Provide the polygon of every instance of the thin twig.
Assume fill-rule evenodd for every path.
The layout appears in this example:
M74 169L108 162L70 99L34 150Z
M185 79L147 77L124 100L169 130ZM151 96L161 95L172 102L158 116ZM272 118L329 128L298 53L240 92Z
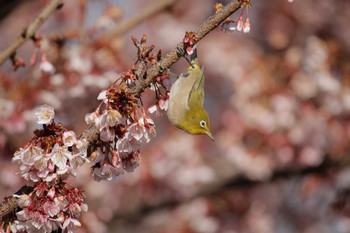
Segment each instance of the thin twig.
M60 9L63 5L63 0L52 0L40 13L23 31L12 44L3 51L0 54L0 65L2 65L6 60L10 58L11 55L15 54L16 50L29 39L33 37L37 31L43 24L54 11Z
M122 35L129 30L142 22L147 18L151 17L164 9L169 7L177 1L174 0L158 0L158 1L151 4L133 17L122 23L116 26L116 28L108 33L107 36L111 38L117 37L121 35Z

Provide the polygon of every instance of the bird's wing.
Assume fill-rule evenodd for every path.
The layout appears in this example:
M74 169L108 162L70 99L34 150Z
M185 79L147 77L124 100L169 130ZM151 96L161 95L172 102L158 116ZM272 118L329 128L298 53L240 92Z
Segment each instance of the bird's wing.
M189 106L194 105L199 103L202 107L204 103L204 67L200 68L197 64L197 67L191 72L195 72L198 71L198 76L197 76L195 81L189 94L188 101L187 101Z

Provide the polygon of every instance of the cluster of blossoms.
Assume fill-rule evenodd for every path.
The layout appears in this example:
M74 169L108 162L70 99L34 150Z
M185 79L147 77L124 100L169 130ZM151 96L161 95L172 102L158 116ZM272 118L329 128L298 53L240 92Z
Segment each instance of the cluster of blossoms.
M74 228L81 225L77 219L82 211L87 211L87 206L84 202L83 192L65 182L70 175L75 176L77 167L88 161L93 161L92 174L95 180L111 180L125 172L132 172L138 165L141 157L140 150L142 145L149 142L151 135L155 135L154 122L146 113L138 95L130 92L131 88L135 87L144 75L140 70L144 69L133 68L122 76L121 81L102 91L98 97L101 103L94 112L86 116L86 122L97 130L92 133L99 136L91 138L84 136L78 140L73 131L69 131L60 124L54 123L54 108L48 105L44 105L38 108L35 113L38 119L37 123L42 124L43 128L34 131L35 136L22 148L17 151L12 159L20 168L19 174L25 179L33 183L33 189L30 193L14 195L17 199L20 210L2 228L12 232L50 232L60 229L66 232L72 232ZM137 67L144 67L149 63L153 64L160 59L160 54L151 54L153 47L144 46L147 38L143 37L140 44L134 37L133 40L138 49L139 58ZM167 76L165 72L152 83L153 90L156 94L156 105L150 108L148 112L157 112L166 109L168 96L164 97L160 89L166 87L161 83ZM45 62L46 57L42 56L45 67L50 68Z
M155 135L154 121L148 117L143 108L137 106L137 99L126 93L125 86L126 85L122 84L116 87L112 87L107 90L102 91L98 97L102 102L96 111L87 115L85 120L89 124L93 124L99 129L99 137L95 143L93 148L94 154L93 159L95 164L92 168L93 177L97 180L112 180L125 172L132 172L138 166L140 158L140 149L142 145L150 141L150 135Z
M84 202L82 192L75 188L68 188L65 182L69 175L75 175L75 169L86 161L86 142L77 139L74 132L68 131L61 125L54 122L54 108L48 105L43 105L37 109L36 115L38 119L37 124L43 124L43 129L35 131L35 136L25 147L18 150L13 158L13 162L20 166L20 173L22 177L29 181L34 182L34 189L30 194L15 195L18 199L18 206L23 209L15 214L17 218L11 225L11 232L51 232L59 228L64 229L68 232L72 232L73 227L80 226L80 222L76 219L82 211L87 211L87 206Z
M36 184L33 192L28 195L25 194L21 195L15 195L18 199L19 206L23 209L16 213L17 219L10 225L11 232L52 232L60 228L65 232L74 232L75 227L80 227L81 223L77 219L82 211L87 211L87 205L84 201L84 193L76 188L68 188L66 183L62 182L52 185L46 182L40 182Z
M37 124L43 124L43 129L34 131L36 136L23 148L20 148L15 154L12 160L20 166L20 173L22 177L29 181L37 182L41 181L50 182L60 178L67 177L67 175L75 175L75 171L76 167L82 164L86 159L86 142L77 139L73 131L67 131L62 125L53 123L54 111L53 107L46 105L42 105L36 112L38 119Z
M238 20L232 20L229 18L228 18L222 23L221 27L221 31L228 33L228 32L232 32L236 31L240 32L249 33L251 28L250 20L248 14L248 7L252 6L251 5L249 0L248 0L246 1L245 1L243 7L242 5L242 10L238 18ZM215 6L215 10L218 11L224 6L218 2ZM245 15L245 19L243 19L244 15L244 11L246 13Z
M98 131L99 137L93 142L89 152L91 160L95 163L92 168L92 173L95 180L112 180L125 172L132 172L139 164L141 158L140 149L142 145L150 142L150 136L155 136L156 132L153 120L147 114L140 100L140 94L135 95L130 90L142 82L149 64L153 65L160 60L160 52L156 53L151 53L155 46L146 46L146 36L143 36L139 42L134 36L132 39L134 44L138 50L138 60L133 68L122 75L118 82L114 84L106 90L100 92L98 98L101 102L99 106L94 112L87 114L85 120L87 124L94 125ZM163 72L152 82L151 86L156 95L156 105L149 108L148 112L152 113L166 110L168 95L163 96L160 90L161 87L165 88L162 81L168 77L168 72Z

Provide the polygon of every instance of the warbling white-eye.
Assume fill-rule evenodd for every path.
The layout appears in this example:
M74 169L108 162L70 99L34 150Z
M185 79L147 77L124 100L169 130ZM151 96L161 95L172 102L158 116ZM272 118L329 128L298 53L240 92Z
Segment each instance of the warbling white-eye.
M214 140L210 130L210 124L208 115L203 106L204 100L204 78L203 69L199 66L195 48L194 48L188 72L179 76L172 86L170 92L169 101L169 105L167 113L168 118L172 124L190 134L204 134L208 136L213 140Z

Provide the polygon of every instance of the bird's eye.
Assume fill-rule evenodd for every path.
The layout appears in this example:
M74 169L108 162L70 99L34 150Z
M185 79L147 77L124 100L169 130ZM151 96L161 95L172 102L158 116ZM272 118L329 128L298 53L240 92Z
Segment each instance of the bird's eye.
M200 122L200 126L203 128L207 127L206 126L206 121L202 120Z

